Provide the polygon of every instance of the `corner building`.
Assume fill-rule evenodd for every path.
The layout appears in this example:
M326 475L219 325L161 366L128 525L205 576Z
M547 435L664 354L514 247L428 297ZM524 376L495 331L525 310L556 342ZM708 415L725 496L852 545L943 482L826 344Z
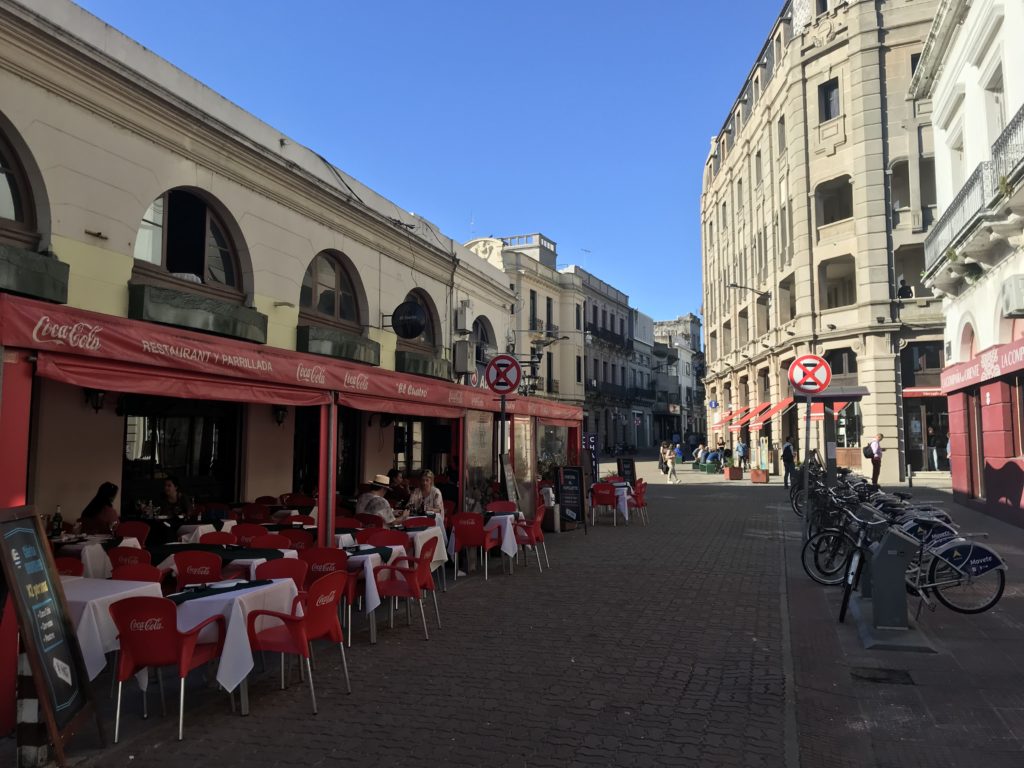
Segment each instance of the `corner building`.
M935 218L934 150L929 114L919 114L905 96L937 2L807 0L786 3L711 148L704 170L701 208L707 400L709 440L731 443L738 435L754 447L754 458L774 469L785 435L802 436L803 412L795 407L786 373L795 357L809 352L824 356L832 365L834 386L863 386L871 393L864 401L836 409L838 463L869 472L860 448L878 431L886 436L881 482L901 480L908 462L916 471L931 469L926 435L949 428L938 379L942 364L941 306L922 283L925 238ZM812 445L820 445L820 410L812 427ZM898 297L901 279L912 295Z

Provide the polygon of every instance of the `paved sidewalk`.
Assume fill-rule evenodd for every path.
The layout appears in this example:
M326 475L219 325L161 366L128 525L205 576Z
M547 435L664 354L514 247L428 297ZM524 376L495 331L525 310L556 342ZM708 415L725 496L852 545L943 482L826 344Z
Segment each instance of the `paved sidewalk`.
M169 717L140 721L138 693L126 694L122 745L92 752L89 732L73 741L73 754L103 768L212 765L245 768L275 765L444 766L671 766L768 768L1024 766L1024 603L1018 575L1024 562L1024 532L955 507L953 516L975 530L986 529L1011 566L1006 596L996 609L982 616L958 616L941 607L921 621L941 652L933 655L864 652L852 626L836 624L838 592L811 583L799 567L799 527L780 485L758 486L699 475L684 467L681 486L658 485L654 461L638 463L639 475L650 477L651 526L601 526L548 538L552 569L517 568L515 576L502 576L496 562L489 582L477 575L461 580L440 598L444 627L425 642L416 626L381 630L379 645L370 647L359 634L349 656L354 694L344 695L336 648L318 647L316 675L320 715L310 714L307 688L295 677L286 692L278 690L274 658L252 684L252 715L231 715L225 696L196 691L187 705L184 743L174 742L176 701L169 685ZM907 672L910 685L864 681L877 669ZM915 489L922 496L949 498L943 491ZM108 710L106 677L96 687Z

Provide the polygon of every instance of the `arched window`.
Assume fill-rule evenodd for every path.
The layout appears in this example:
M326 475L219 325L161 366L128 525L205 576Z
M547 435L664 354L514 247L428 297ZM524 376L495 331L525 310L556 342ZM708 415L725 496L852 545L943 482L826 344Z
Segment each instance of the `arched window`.
M0 131L0 242L33 249L38 245L39 235L36 229L35 209L31 190L24 170L12 146Z
M199 196L186 190L176 189L167 192L156 199L145 212L135 242L133 255L137 262L150 264L164 269L175 277L186 281L240 292L242 287L237 251L223 219Z
M470 340L475 346L475 359L478 366L484 366L487 364L491 351L494 346L494 340L490 325L486 318L481 316L477 318L473 321L472 330Z
M437 347L437 332L433 306L428 298L421 291L412 291L405 298L405 302L414 302L420 305L424 309L426 320L423 333L419 336L415 338L406 340L415 344L433 347Z
M359 304L355 281L346 265L336 255L323 251L314 258L304 276L300 294L300 311L319 320L332 320L339 323L360 326Z

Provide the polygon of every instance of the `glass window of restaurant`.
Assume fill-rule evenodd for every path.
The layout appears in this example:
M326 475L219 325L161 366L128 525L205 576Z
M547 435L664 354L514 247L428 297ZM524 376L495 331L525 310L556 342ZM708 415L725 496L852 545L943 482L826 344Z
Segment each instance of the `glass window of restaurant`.
M467 411L465 418L465 432L463 450L463 480L465 489L463 505L465 511L482 512L488 503L496 499L495 492L498 480L496 468L496 430L497 422L493 414L479 411Z
M454 456L452 437L452 424L448 419L414 418L404 418L395 422L394 450L395 454L395 466L407 474L415 474L429 468L437 475L447 472L456 460Z
M525 513L533 510L535 471L535 451L533 423L533 417L516 415L513 420L513 465L522 507Z
M132 509L138 503L158 498L166 476L176 476L185 494L195 501L233 502L237 500L239 471L241 410L238 404L207 401L195 401L136 395L121 395L117 407L125 417L121 502L124 510Z
M557 469L568 464L567 448L568 444L568 427L556 426L539 423L537 429L536 468L537 478L542 481L555 482Z

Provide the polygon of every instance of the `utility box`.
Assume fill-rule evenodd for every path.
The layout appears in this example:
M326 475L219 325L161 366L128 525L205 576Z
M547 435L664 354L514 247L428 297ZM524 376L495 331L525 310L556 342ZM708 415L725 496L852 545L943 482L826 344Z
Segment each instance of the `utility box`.
M457 375L468 375L476 372L476 362L475 358L476 344L467 340L455 341L454 348L454 373Z

